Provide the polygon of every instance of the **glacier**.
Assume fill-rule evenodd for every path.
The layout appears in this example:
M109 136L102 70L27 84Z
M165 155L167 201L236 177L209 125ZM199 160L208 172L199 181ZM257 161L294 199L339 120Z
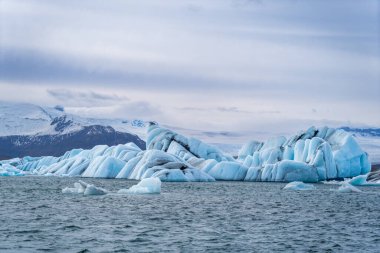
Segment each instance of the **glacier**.
M331 180L340 180L368 174L371 168L367 153L363 151L353 136L344 130L325 127L319 128L312 127L288 138L282 137L272 138L265 142L251 141L243 146L237 158L224 153L217 148L192 137L187 137L151 122L147 127L146 151L141 149L133 143L121 144L113 146L99 145L91 149L75 149L68 151L60 157L47 156L41 157L27 157L5 161L0 161L0 173L5 170L17 174L53 175L58 176L102 178L120 178L138 180L150 178L157 178L161 181L182 182L212 182L217 180L240 181L256 181L289 182L298 181L308 183Z

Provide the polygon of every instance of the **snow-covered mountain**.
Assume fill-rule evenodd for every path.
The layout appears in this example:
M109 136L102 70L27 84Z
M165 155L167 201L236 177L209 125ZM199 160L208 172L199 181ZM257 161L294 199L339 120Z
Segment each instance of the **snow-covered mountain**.
M88 118L66 113L63 107L59 106L54 107L42 107L37 105L25 103L17 103L1 102L0 100L0 136L21 135L35 135L58 134L62 134L74 132L89 126L96 125L109 126L113 128L117 131L138 134L145 134L145 123L141 120L136 119L132 120L122 119L108 119Z
M346 127L342 127L339 129L342 129L353 134L354 136L367 137L380 137L380 128L353 128L345 126Z
M141 148L145 149L145 142L138 135L145 135L145 125L143 121L139 120L113 119L102 119L86 118L66 113L62 107L58 106L53 108L45 107L24 103L16 103L0 102L0 158L7 158L24 156L54 155L62 155L65 151L75 148L91 148L96 145L103 144L112 145L123 144L131 141Z

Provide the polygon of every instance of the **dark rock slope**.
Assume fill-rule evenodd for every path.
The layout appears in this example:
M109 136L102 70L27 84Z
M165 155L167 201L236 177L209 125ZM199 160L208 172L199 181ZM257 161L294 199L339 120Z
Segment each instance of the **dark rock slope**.
M16 135L0 137L0 159L7 159L15 157L34 156L50 155L55 156L61 156L68 150L76 148L90 149L96 145L103 144L110 145L124 144L128 142L133 142L142 149L145 149L145 142L136 135L117 131L113 128L109 126L93 125L91 126L86 126L78 130L67 133L60 133L48 135ZM60 124L56 124L58 128L65 127Z

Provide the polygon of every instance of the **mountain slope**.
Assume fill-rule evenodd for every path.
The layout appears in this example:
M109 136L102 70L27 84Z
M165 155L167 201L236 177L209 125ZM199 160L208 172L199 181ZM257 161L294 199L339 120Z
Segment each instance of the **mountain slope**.
M65 151L75 148L81 148L88 149L100 144L112 145L123 144L131 141L141 148L145 150L145 142L134 133L145 132L144 122L137 120L132 121L113 119L114 120L98 119L89 119L65 113L62 107L50 108L45 108L30 104L21 104L0 102L0 159L6 159L14 157L50 155L58 156L62 155Z

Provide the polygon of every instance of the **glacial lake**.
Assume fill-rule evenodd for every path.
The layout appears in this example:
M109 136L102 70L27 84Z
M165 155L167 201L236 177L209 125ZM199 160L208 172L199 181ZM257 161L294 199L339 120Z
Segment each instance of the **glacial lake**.
M100 196L89 196L62 194L62 188L71 187L79 178L24 176L26 177L0 177L0 252L192 252L273 252L277 251L302 252L380 252L380 187L359 187L364 193L340 193L336 191L337 185L315 184L317 190L300 192L281 190L286 185L281 183L227 182L203 183L163 183L161 195L125 195L111 194ZM86 178L82 180L115 192L122 188L128 188L138 182L125 180Z

